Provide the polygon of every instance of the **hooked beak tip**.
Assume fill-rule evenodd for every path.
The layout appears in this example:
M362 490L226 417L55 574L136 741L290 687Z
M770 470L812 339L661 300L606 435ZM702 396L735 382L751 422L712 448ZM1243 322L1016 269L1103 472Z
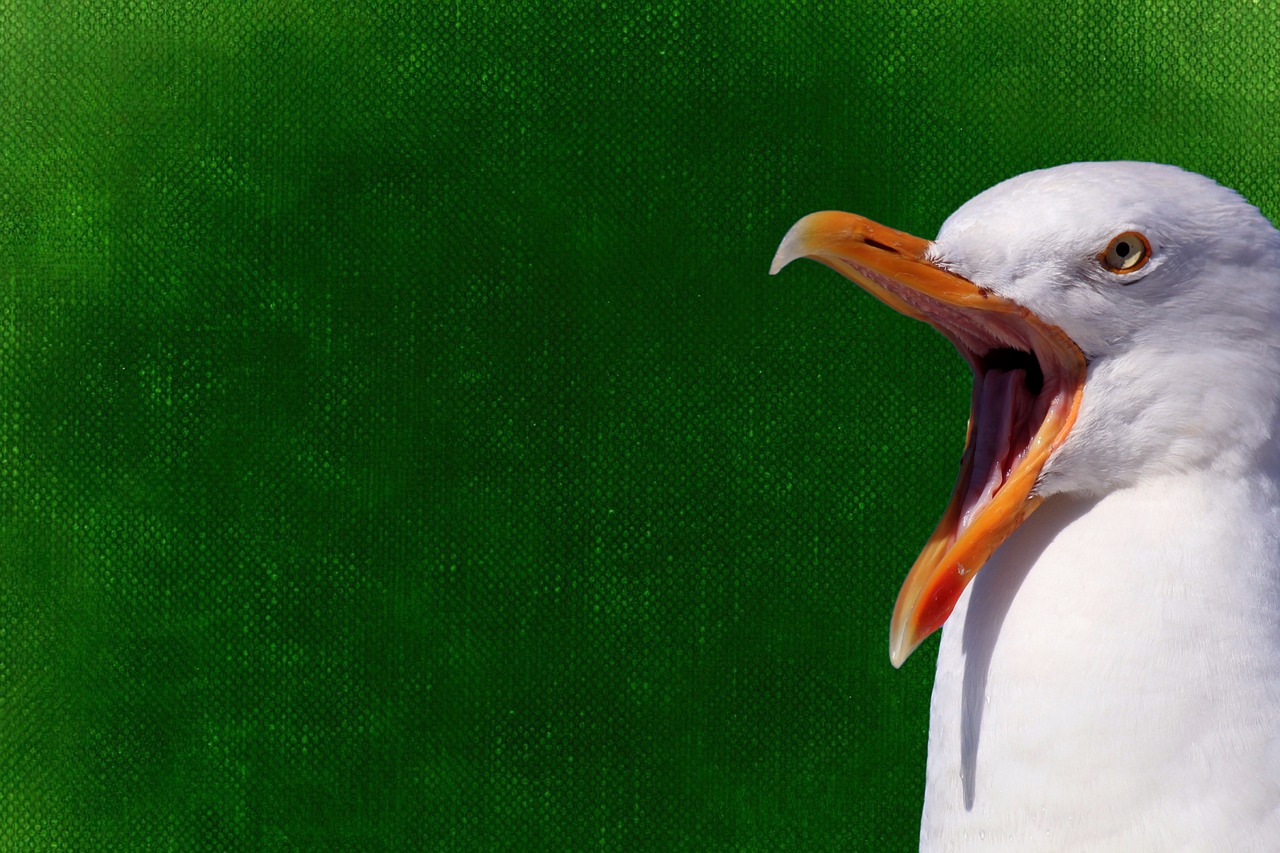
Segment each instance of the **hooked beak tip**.
M788 235L780 245L771 263L769 271L769 275L776 275L792 261L801 255Z
M770 275L776 275L785 267L793 261L808 254L810 243L808 230L814 215L810 214L793 224L780 243L771 264L769 271Z

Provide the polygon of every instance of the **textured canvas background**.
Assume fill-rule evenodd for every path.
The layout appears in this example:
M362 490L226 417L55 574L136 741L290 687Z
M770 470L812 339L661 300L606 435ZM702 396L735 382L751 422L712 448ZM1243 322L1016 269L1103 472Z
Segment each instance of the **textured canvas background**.
M926 237L967 196L1020 171L1076 159L1131 158L1170 161L1222 179L1276 215L1280 21L1274 3L619 3L0 3L0 845L7 849L908 850L918 821L934 640L897 672L887 662L887 625L897 586L945 502L963 438L969 378L941 338L885 309L815 263L765 275L775 245L793 220L815 208L847 208Z

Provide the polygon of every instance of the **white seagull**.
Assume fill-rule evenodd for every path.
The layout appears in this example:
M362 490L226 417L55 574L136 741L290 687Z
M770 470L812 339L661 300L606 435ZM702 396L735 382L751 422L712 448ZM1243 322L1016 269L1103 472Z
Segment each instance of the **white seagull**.
M1233 190L1169 165L1114 162L1073 164L1020 175L978 195L951 216L932 243L843 212L820 212L801 218L781 242L771 272L803 256L829 265L893 308L930 324L952 341L974 372L968 443L949 506L904 583L890 623L890 658L895 667L944 622L933 693L920 848L929 851L1280 851L1280 232Z

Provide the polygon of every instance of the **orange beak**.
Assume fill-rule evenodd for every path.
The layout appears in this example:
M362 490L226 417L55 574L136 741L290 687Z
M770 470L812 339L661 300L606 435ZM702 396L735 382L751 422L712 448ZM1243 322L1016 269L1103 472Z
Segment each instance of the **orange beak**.
M1042 501L1034 489L1043 466L1071 431L1080 404L1087 364L1083 353L1067 335L1024 308L928 261L929 242L847 213L830 211L811 214L796 222L781 242L770 271L775 274L795 258L809 257L831 267L897 311L926 322L950 339L972 367L975 379L967 441L960 472L947 509L906 578L895 605L890 632L890 659L896 668L949 617L963 591L992 553Z

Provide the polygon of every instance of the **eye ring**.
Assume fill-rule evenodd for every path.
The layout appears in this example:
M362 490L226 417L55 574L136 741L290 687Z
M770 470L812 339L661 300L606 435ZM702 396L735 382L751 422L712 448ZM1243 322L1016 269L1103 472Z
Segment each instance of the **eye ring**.
M1113 238L1105 251L1098 256L1098 260L1109 270L1118 274L1129 274L1141 269L1151 257L1151 245L1141 233L1134 231L1125 231Z

